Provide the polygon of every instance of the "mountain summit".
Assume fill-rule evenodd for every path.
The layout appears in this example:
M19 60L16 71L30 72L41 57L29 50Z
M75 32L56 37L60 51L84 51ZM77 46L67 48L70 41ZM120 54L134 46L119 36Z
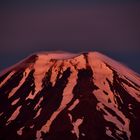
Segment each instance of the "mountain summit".
M1 73L0 78L0 140L7 140L11 139L16 140L89 140L139 140L140 136L140 77L136 73L117 62L98 52L94 52L75 54L60 52L42 52L33 55L12 67Z

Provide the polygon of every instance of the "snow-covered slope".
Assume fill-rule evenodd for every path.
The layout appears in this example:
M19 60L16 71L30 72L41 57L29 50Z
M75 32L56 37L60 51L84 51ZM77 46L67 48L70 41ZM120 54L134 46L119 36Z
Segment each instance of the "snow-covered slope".
M139 140L140 136L140 78L136 73L117 62L98 52L94 52L75 54L60 52L41 52L43 53L38 53L31 56L19 63L3 72L0 76L0 139L23 139L23 140L34 139L41 140L39 139L54 140L62 139L77 140Z

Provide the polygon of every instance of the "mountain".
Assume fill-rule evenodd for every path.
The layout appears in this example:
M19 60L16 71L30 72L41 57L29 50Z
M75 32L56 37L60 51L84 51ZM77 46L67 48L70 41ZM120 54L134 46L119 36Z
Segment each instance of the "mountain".
M62 52L41 52L30 56L21 62L1 73L0 78L0 140L45 140L140 140L140 76L131 70L119 63L98 52L91 52L78 54L74 54Z

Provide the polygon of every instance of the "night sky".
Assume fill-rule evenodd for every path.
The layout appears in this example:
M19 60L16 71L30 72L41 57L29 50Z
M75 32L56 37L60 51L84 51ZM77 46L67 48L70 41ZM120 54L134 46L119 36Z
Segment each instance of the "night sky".
M22 1L16 0L5 0L0 2L0 70L1 70L14 64L26 57L32 53L40 51L68 51L72 52L95 51L99 51L121 62L131 68L136 72L140 73L140 1L132 0L73 0L69 1L55 0L26 0Z

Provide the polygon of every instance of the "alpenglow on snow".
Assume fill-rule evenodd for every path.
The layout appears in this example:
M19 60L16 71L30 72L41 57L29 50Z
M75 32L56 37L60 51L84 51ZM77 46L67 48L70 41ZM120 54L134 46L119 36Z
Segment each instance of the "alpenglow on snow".
M83 53L79 54L74 54L62 52L43 52L41 53L33 54L21 62L0 73L0 140L10 140L8 139L17 140L140 140L140 76L128 68L100 53L96 52Z

